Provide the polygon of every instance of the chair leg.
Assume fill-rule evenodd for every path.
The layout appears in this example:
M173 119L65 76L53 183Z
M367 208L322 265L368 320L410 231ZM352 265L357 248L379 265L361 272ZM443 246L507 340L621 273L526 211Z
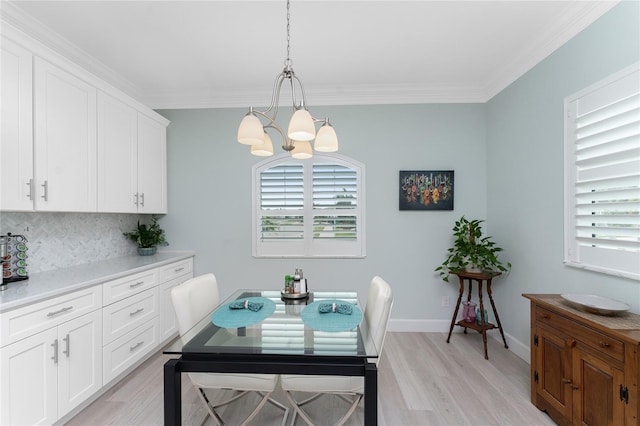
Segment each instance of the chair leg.
M311 402L323 395L322 393L314 395L304 400L299 402L294 399L290 391L285 391L285 394L294 408L294 411L291 426L295 425L296 414L301 416L308 426L314 426L313 422L305 411L301 407L306 404ZM362 394L355 394L353 400L351 400L342 394L337 394L337 396L351 404L347 412L334 426L342 426L350 417L355 411L363 396Z
M276 400L272 398L268 398L267 401L268 402L278 408L284 411L284 414L281 426L285 426L288 416L289 412L289 408Z
M290 391L285 391L285 395L290 402L294 409L294 411L292 419L291 426L294 426L297 414L306 422L308 426L314 426L312 421L304 410L302 410L301 405L302 405L318 398L322 394L317 394L301 402L297 402L291 395Z
M350 401L352 404L348 411L347 412L336 424L336 426L342 426L349 418L354 412L356 409L363 396L362 394L356 394L353 401Z
M223 420L216 410L218 408L229 404L250 393L250 391L241 391L236 395L220 403L214 404L208 399L203 388L198 388L198 394L205 405L209 414L219 426L224 426L225 424ZM288 417L289 409L285 406L274 399L270 398L271 392L266 393L260 392L256 392L262 397L261 401L249 415L241 424L243 426L247 425L258 413L264 406L267 402L284 411L282 425L285 425Z
M197 393L200 398L203 402L209 414L218 426L223 426L224 422L215 410L215 409L211 404L204 391L202 388L197 388ZM206 422L206 417L205 420Z
M241 426L245 426L254 418L267 402L271 400L270 396L272 392L263 393L259 392L258 393L262 396L262 400L260 402L253 411L241 424ZM277 406L279 406L274 403L275 401L271 403ZM286 411L285 414L289 414ZM284 406L282 407L286 410Z

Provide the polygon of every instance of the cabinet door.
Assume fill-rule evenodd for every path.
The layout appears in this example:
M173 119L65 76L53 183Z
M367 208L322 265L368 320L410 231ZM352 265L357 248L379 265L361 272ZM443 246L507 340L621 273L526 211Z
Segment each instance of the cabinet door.
M178 328L177 320L171 297L171 290L193 276L190 274L185 276L173 279L165 283L160 285L160 340L161 342L178 334Z
M58 327L59 355L58 380L58 412L60 418L102 388L102 317L100 309L91 313L65 323Z
M32 55L29 51L2 37L1 54L1 91L2 95L1 120L0 169L0 210L27 211L33 210L33 141L32 74Z
M2 380L0 380L0 425L24 425L53 424L57 419L57 368L54 345L57 340L57 333L56 328L52 328L4 347L0 351L0 365Z
M124 103L102 92L98 92L98 182L98 212L137 213L137 111Z
M625 406L619 395L619 387L624 384L624 375L623 371L615 367L613 362L604 360L594 355L579 345L573 352L573 378L575 383L573 419L575 424L586 425L607 425L611 426L624 424L624 414Z
M571 349L575 342L567 337L544 327L537 327L538 343L537 364L538 380L537 387L539 404L546 405L555 410L562 416L571 419L573 398L571 358Z
M96 89L73 75L39 58L35 58L34 90L35 124L35 166L38 194L35 201L36 210L56 211L96 212L96 144Z
M139 213L167 213L166 158L166 126L138 112L138 184L139 202L138 209Z

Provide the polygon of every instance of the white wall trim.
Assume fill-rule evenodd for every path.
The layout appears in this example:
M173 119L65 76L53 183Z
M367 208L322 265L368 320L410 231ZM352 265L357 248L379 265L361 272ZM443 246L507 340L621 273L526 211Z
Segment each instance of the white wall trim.
M388 332L408 332L431 333L443 333L448 334L451 322L448 320L419 320L397 319L390 319L388 327ZM505 333L505 338L510 351L529 364L530 364L530 346L516 339L507 333ZM494 329L486 335L502 343L502 339L498 330ZM454 333L461 334L464 330L460 327L454 327Z

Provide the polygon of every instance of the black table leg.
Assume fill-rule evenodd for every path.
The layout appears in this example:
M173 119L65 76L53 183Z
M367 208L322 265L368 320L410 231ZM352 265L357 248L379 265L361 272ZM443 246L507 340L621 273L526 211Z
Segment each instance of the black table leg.
M164 364L164 425L169 426L173 425L177 426L181 425L181 373L179 367L180 359L171 359Z
M375 363L367 362L365 366L365 380L364 409L365 413L364 424L367 426L377 426L378 415L377 398L377 367Z

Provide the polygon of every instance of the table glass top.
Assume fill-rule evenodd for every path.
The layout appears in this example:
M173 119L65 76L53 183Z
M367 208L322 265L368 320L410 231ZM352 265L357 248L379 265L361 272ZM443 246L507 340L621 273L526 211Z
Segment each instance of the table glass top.
M302 299L283 299L279 291L245 290L238 290L215 310L164 350L165 354L254 354L355 357L375 358L379 355L370 336L356 292L310 292L309 297ZM352 314L328 313L318 314L318 305L333 301L347 302L355 305ZM259 311L229 309L229 304L239 299L265 303ZM215 324L225 324L227 319L250 318L248 322L257 321L243 327L236 324L236 327L221 327ZM340 328L342 322L347 329L339 331L320 331L330 329ZM327 328L325 323L330 323L331 327ZM301 313L308 307L307 313Z

